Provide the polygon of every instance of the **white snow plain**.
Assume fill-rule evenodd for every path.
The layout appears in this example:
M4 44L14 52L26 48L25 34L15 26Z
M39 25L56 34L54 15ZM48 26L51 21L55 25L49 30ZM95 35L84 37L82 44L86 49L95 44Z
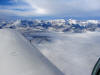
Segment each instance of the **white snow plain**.
M51 41L47 42L43 41L44 42L37 43L38 39L33 39L33 42L32 43L37 46L42 53L54 64L62 71L63 71L65 75L91 75L93 68L95 64L100 56L100 32L89 32L85 33L54 33L46 34L48 33L41 34L37 34L43 36L45 36L43 35L51 37Z
M59 70L42 55L34 46L32 48L32 46L23 36L19 34L20 33L13 30L7 29L0 29L0 75L63 75L63 73Z

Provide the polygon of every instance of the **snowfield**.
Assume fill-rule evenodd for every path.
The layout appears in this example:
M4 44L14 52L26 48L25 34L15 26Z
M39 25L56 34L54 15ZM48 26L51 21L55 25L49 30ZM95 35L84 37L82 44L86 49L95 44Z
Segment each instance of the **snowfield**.
M42 33L40 34L38 33L38 38L33 38L33 43L32 41L33 45L37 46L42 53L54 64L62 71L66 74L64 75L91 75L93 68L95 64L100 56L100 32L89 32L85 33ZM33 34L33 36L37 36L37 34ZM39 37L40 36L44 36L44 38ZM46 37L47 36L49 37Z
M29 43L29 41L27 41L22 35L21 36L19 32L13 30L7 29L0 29L0 75L63 75L63 73L58 69L40 53L37 48L36 48Z

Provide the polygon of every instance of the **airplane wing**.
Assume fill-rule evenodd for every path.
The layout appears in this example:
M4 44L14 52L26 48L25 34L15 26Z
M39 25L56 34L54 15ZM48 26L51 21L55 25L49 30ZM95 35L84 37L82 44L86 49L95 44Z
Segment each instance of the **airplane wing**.
M16 31L8 29L0 29L0 75L65 75L58 69L57 68L57 67L52 64L49 60L40 53L38 49L33 46L31 46L31 45L21 34Z

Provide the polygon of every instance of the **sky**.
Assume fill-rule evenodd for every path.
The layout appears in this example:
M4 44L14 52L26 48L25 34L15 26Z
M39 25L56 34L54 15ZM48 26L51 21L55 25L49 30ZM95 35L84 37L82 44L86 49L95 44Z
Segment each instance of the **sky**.
M0 0L0 15L1 17L8 16L22 16L24 17L28 16L26 17L32 16L30 17L39 16L37 17L42 16L48 16L63 17L79 17L83 18L85 17L89 18L89 17L93 18L100 17L100 13L99 15L100 9L100 0Z

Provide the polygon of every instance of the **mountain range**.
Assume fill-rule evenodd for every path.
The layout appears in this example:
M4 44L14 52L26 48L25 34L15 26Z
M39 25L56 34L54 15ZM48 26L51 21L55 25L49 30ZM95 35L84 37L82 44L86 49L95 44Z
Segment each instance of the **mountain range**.
M0 28L6 28L17 29L22 31L22 30L26 31L24 30L31 32L29 31L34 32L68 32L77 33L81 33L89 31L100 31L100 21L98 20L83 20L85 21L81 20L75 20L71 19L67 20L63 19L47 20L41 20L35 19L37 20L22 20L8 21L0 21Z

